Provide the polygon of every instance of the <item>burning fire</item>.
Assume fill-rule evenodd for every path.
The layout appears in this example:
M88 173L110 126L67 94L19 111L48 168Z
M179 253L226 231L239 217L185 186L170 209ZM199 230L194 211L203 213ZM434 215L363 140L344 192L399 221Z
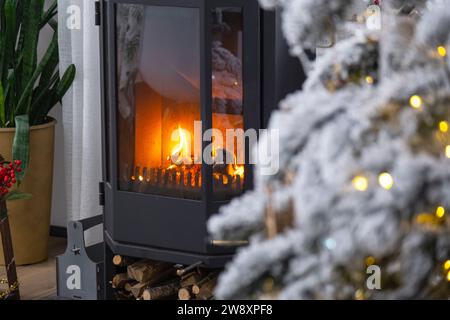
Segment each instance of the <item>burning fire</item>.
M235 163L231 166L230 166L229 170L229 174L233 176L240 176L242 179L244 176L244 165L238 165L235 156Z
M193 158L191 153L189 133L179 125L177 131L178 129L178 134L179 140L176 146L174 146L171 152L171 155L166 158L170 163L166 170L174 170L180 169L189 171L194 170L192 171L200 170L200 167L195 166L195 168L192 167L193 163ZM234 163L226 166L226 170L225 174L217 172L213 174L215 179L222 180L224 184L229 184L229 178L234 180L239 176L242 182L244 177L244 165L237 164L237 157L233 152L234 159ZM217 148L213 148L212 153L213 158L217 157L218 150Z
M178 130L179 142L172 150L171 155L167 159L172 162L168 169L172 169L183 164L188 165L192 164L193 160L192 161L190 146L188 137L185 130L178 126Z

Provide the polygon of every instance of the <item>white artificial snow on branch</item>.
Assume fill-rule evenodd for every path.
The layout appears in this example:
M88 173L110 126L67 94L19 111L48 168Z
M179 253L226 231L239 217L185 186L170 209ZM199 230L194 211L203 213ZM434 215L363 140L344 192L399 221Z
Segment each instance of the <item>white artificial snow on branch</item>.
M350 83L335 91L328 90L323 81L333 66L339 65L343 78L350 67L361 64L372 43L359 35L338 44L316 62L304 89L288 96L273 115L269 127L280 131L280 152L272 157L279 157L280 172L272 176L262 176L257 165L255 172L256 190L248 193L220 210L220 214L210 220L209 229L215 237L233 239L252 239L250 246L241 250L220 279L216 294L218 298L238 298L259 297L264 290L264 280L272 277L275 281L272 289L280 299L351 299L358 288L348 280L349 275L365 270L365 258L370 256L387 261L383 268L385 276L398 276L397 288L377 291L371 298L427 298L426 284L432 281L430 274L437 262L450 257L450 231L422 229L409 223L418 213L427 212L437 205L450 208L450 164L448 158L413 149L411 145L427 112L411 108L407 100L414 94L426 96L431 94L437 97L450 94L449 66L432 54L435 45L449 45L450 6L439 7L435 5L425 12L419 23L402 21L403 17L388 17L394 24L388 23L381 32L378 56L379 78L377 84ZM346 13L354 9L355 1L333 0L260 0L265 7L281 6L283 10L284 31L294 52L308 45L314 45L317 36L325 30L325 22L331 18L336 24L343 22ZM294 227L271 239L262 240L267 204L269 200L277 208L284 207L289 200L293 201ZM421 4L425 1L381 1L407 13L407 6ZM362 174L367 180L367 190L361 192L352 187L352 178ZM385 188L378 182L381 173L388 173L393 185ZM396 110L392 103L398 103L401 109ZM382 114L395 118L386 121ZM291 175L290 183L286 183L286 175ZM266 192L269 188L274 192L270 197Z

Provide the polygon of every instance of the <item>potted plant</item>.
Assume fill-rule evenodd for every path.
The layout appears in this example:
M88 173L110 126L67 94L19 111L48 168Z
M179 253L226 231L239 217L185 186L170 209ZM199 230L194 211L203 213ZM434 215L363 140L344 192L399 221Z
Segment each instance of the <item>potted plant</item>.
M43 9L45 0L0 0L0 152L5 158L21 160L23 170L17 174L17 183L19 190L33 195L32 199L25 201L19 201L9 204L9 216L14 247L16 263L19 265L35 263L46 259L50 219L53 169L54 139L54 129L56 121L48 116L48 112L58 103L70 87L75 77L75 67L71 64L60 78L58 66L59 59L56 16L57 12L57 1L54 0L47 10ZM53 30L53 37L42 58L38 61L37 49L40 31L48 24ZM0 264L4 261L0 245Z

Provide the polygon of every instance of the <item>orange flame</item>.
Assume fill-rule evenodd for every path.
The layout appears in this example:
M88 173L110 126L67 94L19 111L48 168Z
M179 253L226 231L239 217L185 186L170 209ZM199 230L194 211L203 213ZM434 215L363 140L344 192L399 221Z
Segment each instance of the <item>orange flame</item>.
M240 178L243 178L245 169L244 165L238 165L236 155L234 155L234 164L229 166L228 173L230 175L236 177L236 176L240 176Z
M173 164L167 169L172 169L176 166L179 166L183 164L192 164L191 152L189 143L188 142L188 137L184 129L181 128L181 126L178 126L178 131L179 141L177 145L172 149L171 156L168 157L168 160L171 160Z

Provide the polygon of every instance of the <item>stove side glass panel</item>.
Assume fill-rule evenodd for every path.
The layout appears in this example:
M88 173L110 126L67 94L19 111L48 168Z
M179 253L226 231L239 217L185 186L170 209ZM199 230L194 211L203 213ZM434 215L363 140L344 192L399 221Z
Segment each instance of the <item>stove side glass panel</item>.
M244 94L243 67L243 20L242 7L219 7L212 10L212 104L212 122L214 130L213 157L213 184L215 200L228 200L243 192L244 181L245 147L243 98Z

